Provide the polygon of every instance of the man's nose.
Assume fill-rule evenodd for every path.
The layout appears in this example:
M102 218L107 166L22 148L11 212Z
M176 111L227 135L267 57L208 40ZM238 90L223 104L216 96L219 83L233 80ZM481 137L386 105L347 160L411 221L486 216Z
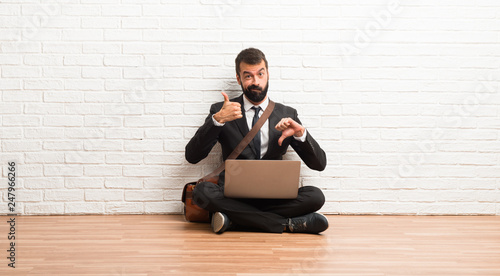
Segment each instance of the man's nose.
M260 81L258 77L257 76L253 76L252 79L252 84L258 86L260 86Z

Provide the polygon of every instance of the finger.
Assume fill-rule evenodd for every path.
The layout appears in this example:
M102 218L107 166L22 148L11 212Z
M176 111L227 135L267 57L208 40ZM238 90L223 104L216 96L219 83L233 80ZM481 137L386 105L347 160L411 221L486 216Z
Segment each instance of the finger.
M224 98L224 102L227 103L225 102L229 102L229 98L227 94L225 92L221 92L221 94L222 94Z
M282 146L282 143L286 137L287 136L283 135L279 138L278 142L279 146Z
M281 123L282 124L277 125L276 128L277 130L282 131L286 129L287 127Z
M226 100L223 104L223 105L225 109L234 111L237 110L241 110L241 106L237 103L233 102L226 102Z
M281 119L276 125L275 128L279 130L281 130L281 129L283 126L283 120L285 119Z
M282 131L288 128L290 124L288 122L284 121L282 123L281 121L277 127L278 130Z

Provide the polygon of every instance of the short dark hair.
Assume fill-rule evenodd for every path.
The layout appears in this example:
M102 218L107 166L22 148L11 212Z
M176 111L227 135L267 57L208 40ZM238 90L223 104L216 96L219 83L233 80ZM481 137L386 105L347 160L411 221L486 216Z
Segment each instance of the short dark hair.
M261 63L263 59L265 63L266 71L268 68L268 63L265 56L263 52L258 49L254 48L248 48L246 49L241 51L238 55L235 60L235 67L237 75L239 75L240 71L240 67L241 62L243 62L251 65L255 65Z

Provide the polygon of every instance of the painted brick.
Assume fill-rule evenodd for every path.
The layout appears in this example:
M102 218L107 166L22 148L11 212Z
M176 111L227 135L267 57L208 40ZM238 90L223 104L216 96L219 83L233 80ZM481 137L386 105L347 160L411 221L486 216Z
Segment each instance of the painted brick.
M138 201L142 202L149 201L162 201L163 197L161 190L151 190L147 191L135 190L131 190L129 191L125 191L125 200L128 201Z
M65 153L64 156L65 162L69 164L102 164L104 161L104 154L102 153L91 153L75 151L76 152Z
M104 131L103 129L95 128L89 128L85 130L80 129L76 128L73 128L69 129L65 129L64 133L66 138L89 138L93 139L104 138Z
M163 202L146 202L144 203L145 213L150 214L175 214L182 213L183 208L183 204L180 202L165 201Z
M142 152L146 151L150 152L155 152L162 151L163 147L163 142L161 141L149 140L142 140L140 141L125 141L124 143L124 147L125 151L138 152Z
M139 140L144 138L144 130L140 129L132 129L128 128L130 129L106 129L105 132L105 138L108 139L122 139L135 140Z
M65 108L65 112L66 114L85 115L91 115L102 114L102 109L103 111L102 105L96 104L75 104L69 103L64 106Z
M74 151L83 149L83 145L82 141L68 141L64 140L66 141L45 141L43 144L43 150L60 151Z
M40 151L42 148L42 143L39 141L25 141L21 140L15 141L7 141L3 140L1 146L2 144L2 150L5 152L33 152Z
M21 126L28 127L39 126L40 124L40 117L36 116L22 116L17 115L13 116L9 115L4 115L3 118L3 125L6 126Z
M92 202L68 202L64 204L65 210L65 214L103 214L105 209L104 207L104 203Z
M62 42L47 42L43 43L43 53L66 54L80 54L82 51L82 47L80 42L69 42L66 41Z
M88 201L108 202L109 201L122 201L124 198L124 192L119 190L95 189L91 189L93 190L85 190L85 200Z
M40 178L25 178L24 180L24 184L25 188L30 189L41 189L39 190L48 189L62 189L64 186L64 178L62 177L56 177L46 176L48 177Z
M83 45L83 53L88 54L115 54L121 51L121 47L120 43L110 43L90 42L85 42ZM108 68L100 68L104 70Z
M36 190L19 190L18 188L16 195L17 196L16 201L23 202L38 202L42 201L43 197L42 195L42 191ZM7 193L5 193L5 196L7 196ZM6 200L8 199L3 199Z
M53 127L78 127L83 125L83 116L63 116L49 115L44 117L44 121L43 124L44 126Z
M106 213L115 214L143 214L144 212L144 208L142 203L132 202L134 203L106 203L105 209Z
M2 66L2 77L7 78L28 78L39 77L41 74L41 68L37 67L15 66Z
M99 189L104 187L104 178L96 177L87 177L83 178L79 177L74 178L72 177L66 177L65 180L65 187L71 189L93 189L91 188Z
M43 93L43 98L45 102L69 103L80 102L84 101L83 100L83 92L77 91L63 92L59 92L47 91Z
M162 167L160 166L132 166L128 165L123 167L123 175L125 176L138 177L157 177L162 176Z
M84 175L93 177L98 176L121 176L122 174L122 168L121 166L101 165L96 166L94 165L89 165L84 167Z
M26 113L31 114L42 114L40 115L49 114L63 114L64 112L64 106L63 106L59 104L28 104L30 103L26 104L24 109Z
M143 163L143 154L141 153L108 153L110 154L106 154L106 163L109 164L139 164Z
M62 201L66 202L67 201L83 201L84 197L84 191L82 190L60 190L52 189L44 192L44 200L47 201L55 202Z
M44 168L44 175L48 177L61 176L61 177L78 176L82 176L83 174L83 166L77 165L45 165Z
M25 203L25 213L28 215L59 215L64 214L64 203L52 203L39 202L35 203Z
M145 181L141 178L123 177L114 178L110 178L108 177L105 182L105 186L106 188L115 189L141 189L143 186L143 181Z
M102 140L87 140L83 143L83 147L85 150L94 151L105 151L122 150L123 146L121 142L119 141L108 140L104 140L100 139Z
M123 28L132 29L137 29L135 28L144 29L156 28L160 27L160 22L161 21L156 18L125 18L121 20L122 26Z
M120 55L118 56L114 55L107 55L104 59L104 65L107 66L138 66L142 65L142 60L141 56L129 55L130 56Z
M53 152L49 153L25 153L25 163L46 164L59 164L64 162L64 153L58 153Z

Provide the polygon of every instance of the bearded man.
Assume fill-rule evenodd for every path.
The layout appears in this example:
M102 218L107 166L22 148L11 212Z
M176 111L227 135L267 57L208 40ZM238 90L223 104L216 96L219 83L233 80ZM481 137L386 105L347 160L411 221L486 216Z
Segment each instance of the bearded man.
M276 233L288 232L316 234L328 229L328 221L326 217L316 212L323 206L325 199L321 189L311 186L299 187L297 199L244 199L228 198L224 196L224 171L219 176L218 185L211 182L200 182L193 192L193 199L196 204L211 212L211 226L213 231L219 234L232 229L256 229L262 231ZM224 101L213 104L205 121L186 146L185 155L187 161L194 164L205 158L218 141L221 145L224 161L252 127L252 120L261 116L269 102L268 92L269 82L268 62L263 52L254 48L249 48L240 52L235 60L236 79L243 92L239 97L231 99L223 92ZM299 120L296 109L276 102L275 108L254 139L239 155L238 159L282 160L290 145L310 169L321 171L325 169L327 162L325 153Z

